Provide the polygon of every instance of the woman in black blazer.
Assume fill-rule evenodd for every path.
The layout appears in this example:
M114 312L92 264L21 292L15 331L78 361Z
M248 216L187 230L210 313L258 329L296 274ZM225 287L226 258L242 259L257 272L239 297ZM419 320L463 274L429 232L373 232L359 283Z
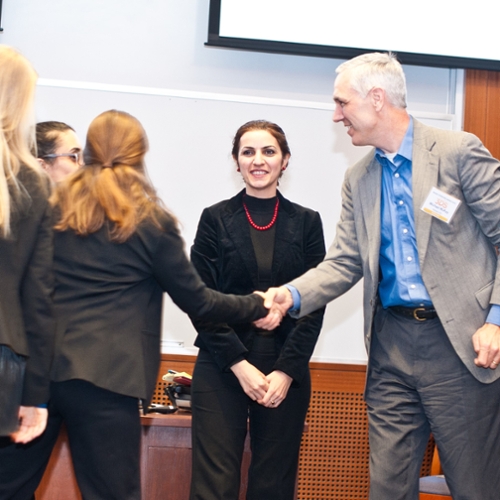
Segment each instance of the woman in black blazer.
M84 499L117 500L136 500L140 498L139 458L140 436L139 399L148 404L154 391L160 360L161 319L163 292L167 292L180 308L191 315L213 320L252 321L267 314L262 298L256 295L244 297L226 296L207 289L186 257L175 218L164 209L146 175L144 161L147 145L146 135L140 123L128 113L107 110L90 124L84 154L85 166L55 187L55 216L54 267L56 279L54 298L57 322L56 348L51 376L51 394L49 426L46 433L25 452L25 492L33 491L43 473L42 463L48 461L61 421L65 421L77 480Z
M324 309L299 320L286 316L278 328L270 332L260 330L250 323L193 321L198 333L195 345L200 348L194 372L192 392L193 426L193 468L190 500L234 500L238 498L242 455L248 420L251 440L252 456L248 479L247 500L292 500L294 491L300 443L310 395L309 361L322 325ZM278 181L288 164L290 152L285 135L280 127L267 121L252 121L240 127L234 139L232 155L246 185L242 192L203 211L191 255L192 261L208 287L227 293L247 293L285 283L315 266L323 259L325 252L322 224L318 213L288 201L277 190Z
M2 498L2 474L5 463L4 452L15 447L11 442L26 443L44 431L47 418L46 404L49 397L49 370L53 352L54 330L51 295L53 289L51 209L48 202L50 184L31 153L35 145L33 101L37 76L29 62L12 48L0 44L0 437L0 487L0 498Z

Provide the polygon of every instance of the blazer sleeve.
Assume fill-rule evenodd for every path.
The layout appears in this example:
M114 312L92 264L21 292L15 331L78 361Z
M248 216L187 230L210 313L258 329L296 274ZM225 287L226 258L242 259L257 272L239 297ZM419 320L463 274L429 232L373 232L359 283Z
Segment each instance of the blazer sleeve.
M286 321L295 323L282 348L279 357L274 366L274 370L280 370L292 377L295 385L300 383L308 369L309 362L322 327L325 307L321 308L306 315L296 321L288 316L284 318L285 322L282 327L286 327ZM305 270L311 269L320 263L325 255L325 246L322 222L319 214L315 211L312 222L305 224L310 229L304 234L305 264Z
M52 297L54 284L53 273L53 238L51 208L47 199L49 188L43 193L42 200L38 199L33 208L43 212L38 228L35 243L21 285L21 302L24 322L29 352L26 368L22 401L23 406L34 406L46 403L49 398L49 374L54 350L55 332L55 324ZM37 194L37 198L41 195Z
M484 234L497 249L497 265L492 296L490 300L491 304L500 304L500 270L498 249L500 248L500 162L492 156L477 137L471 134L464 134L464 138L460 146L458 157L460 168L459 173L464 197L469 208Z
M158 244L153 256L152 263L154 277L164 291L168 293L176 305L190 316L215 321L230 321L236 323L254 321L267 315L267 310L263 304L263 299L255 294L240 296L220 293L207 287L187 257L184 248L184 242L176 229L170 228L160 232Z
M215 323L201 320L200 318L191 318L198 335L196 346L204 348L210 352L220 369L224 371L229 369L234 363L245 358L248 351L232 327L226 322ZM209 209L205 209L201 216L194 243L191 249L191 260L205 283L210 288L216 290L220 279L219 264L219 250L220 244L217 223Z

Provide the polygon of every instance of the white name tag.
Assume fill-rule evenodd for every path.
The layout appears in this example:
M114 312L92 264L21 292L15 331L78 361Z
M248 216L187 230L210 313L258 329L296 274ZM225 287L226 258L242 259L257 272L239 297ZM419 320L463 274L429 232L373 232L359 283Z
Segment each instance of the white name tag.
M421 209L425 212L447 223L449 223L461 202L460 200L434 187L430 191Z

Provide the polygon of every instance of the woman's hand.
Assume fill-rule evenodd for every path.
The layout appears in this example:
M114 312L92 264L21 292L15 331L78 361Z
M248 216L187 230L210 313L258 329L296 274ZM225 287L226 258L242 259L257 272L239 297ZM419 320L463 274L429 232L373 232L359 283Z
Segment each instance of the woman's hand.
M16 443L26 444L42 434L46 427L48 415L48 410L44 408L21 406L19 410L19 415L20 425L18 430L11 434L11 439Z
M269 387L269 383L266 379L265 375L253 365L245 360L239 362L234 364L230 369L233 371L245 393L254 401L259 401L263 399Z
M277 408L286 397L291 384L293 380L289 375L279 370L276 370L267 375L266 379L269 384L269 387L264 398L258 401L263 406L270 408Z
M278 327L282 320L284 315L280 307L277 306L269 300L269 306L264 304L269 310L268 314L263 318L254 322L254 325L260 328L268 330L273 330ZM252 293L259 295L266 301L266 295L262 292L256 291Z
M293 306L293 299L290 290L284 286L276 288L269 288L266 293L258 292L254 292L264 298L264 306L270 310L267 316L254 322L254 325L261 329L272 330L277 327L281 320L287 313L289 309Z

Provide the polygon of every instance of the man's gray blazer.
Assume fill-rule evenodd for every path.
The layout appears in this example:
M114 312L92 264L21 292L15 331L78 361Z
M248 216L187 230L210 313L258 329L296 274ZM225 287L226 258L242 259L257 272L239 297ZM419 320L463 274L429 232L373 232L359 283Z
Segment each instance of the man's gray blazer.
M445 131L425 126L414 119L414 135L412 169L413 204L417 245L423 281L445 330L456 352L474 376L480 381L490 382L500 377L500 370L490 370L476 367L473 361L476 356L471 339L475 331L484 324L491 303L500 304L500 272L495 246L500 245L500 163L492 157L476 136L468 133ZM364 276L364 330L366 347L369 353L372 324L377 301L379 276L381 172L382 168L373 151L347 171L342 190L342 210L334 241L322 263L291 283L301 294L300 316L307 314L341 295ZM423 212L421 208L432 186L462 201L449 224Z

